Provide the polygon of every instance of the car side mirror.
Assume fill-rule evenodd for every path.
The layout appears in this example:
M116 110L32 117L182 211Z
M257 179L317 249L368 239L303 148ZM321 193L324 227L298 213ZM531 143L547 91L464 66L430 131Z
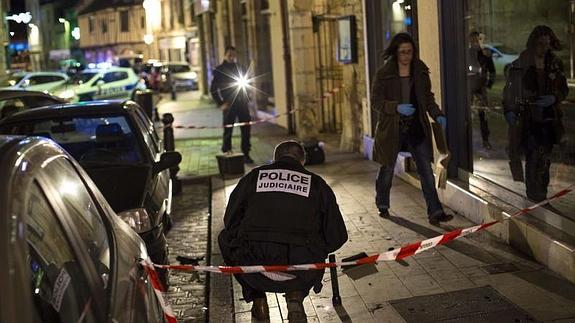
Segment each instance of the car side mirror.
M101 86L105 84L105 81L102 79L100 79L96 81L95 85L97 86Z
M30 81L31 80L27 79L22 83L21 87L24 88L26 88L30 86Z
M156 174L166 169L168 169L176 166L181 162L182 158L181 154L178 152L172 151L168 151L170 152L164 152L160 157L160 161L156 162L153 166L153 170L154 174Z

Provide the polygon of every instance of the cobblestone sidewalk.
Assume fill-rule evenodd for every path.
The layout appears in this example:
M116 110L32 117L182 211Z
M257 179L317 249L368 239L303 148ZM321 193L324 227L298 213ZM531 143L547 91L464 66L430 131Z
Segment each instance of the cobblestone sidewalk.
M182 194L174 198L173 211L173 226L167 237L170 253L170 264L178 264L176 257L180 255L195 257L204 257L200 264L205 264L208 258L207 256L209 224L209 197L209 182L203 182L184 185ZM170 285L167 296L180 323L206 322L207 314L207 302L206 273L189 273L172 271L170 275Z

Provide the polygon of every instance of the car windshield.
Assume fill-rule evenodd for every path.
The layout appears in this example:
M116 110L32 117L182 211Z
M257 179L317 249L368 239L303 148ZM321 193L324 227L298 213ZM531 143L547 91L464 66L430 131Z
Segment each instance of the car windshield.
M504 45L495 45L497 46L492 46L495 48L501 52L501 53L509 55L517 55L518 53L518 52L511 48Z
M0 79L0 87L9 87L14 86L24 78L24 75L11 75Z
M168 65L168 70L173 73L177 73L190 72L191 70L189 66L187 65Z
M87 72L85 73L80 73L74 76L67 81L67 84L78 85L83 84L87 82L93 78L98 73L91 72Z
M25 135L32 135L50 138L59 144L83 165L102 165L133 164L142 162L142 158L137 139L131 123L124 116L119 116L77 117L58 118L28 121L21 123L7 125L0 129L1 133Z

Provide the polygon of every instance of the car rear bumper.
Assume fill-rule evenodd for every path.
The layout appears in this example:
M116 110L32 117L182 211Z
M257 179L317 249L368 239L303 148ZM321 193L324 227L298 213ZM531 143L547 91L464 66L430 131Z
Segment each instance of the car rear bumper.
M188 89L197 89L198 87L198 85L196 81L191 79L176 79L174 82L177 89L181 88Z

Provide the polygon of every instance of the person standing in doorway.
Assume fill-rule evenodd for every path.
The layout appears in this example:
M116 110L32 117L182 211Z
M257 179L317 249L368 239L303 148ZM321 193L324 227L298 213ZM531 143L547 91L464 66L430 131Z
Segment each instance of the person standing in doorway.
M417 56L417 48L414 41L408 33L399 33L393 37L389 46L384 52L385 64L377 71L374 81L371 96L372 108L376 111L378 116L373 153L373 160L381 164L376 183L376 203L381 217L389 217L390 195L395 164L399 151L409 150L415 160L427 206L428 221L434 225L450 220L454 217L445 213L439 200L435 186L434 175L430 164L432 160L431 131L428 119L428 113L445 129L447 122L445 117L436 103L432 92L428 68Z
M560 143L565 132L562 122L562 112L559 105L566 97L569 92L562 61L553 52L561 49L560 42L551 28L542 24L534 28L527 41L525 50L519 54L519 58L512 63L508 73L503 95L504 116L509 126L509 149L510 165L516 164L522 173L520 155L525 154L525 174L526 194L529 199L535 202L546 200L550 176L551 155L553 146ZM514 177L521 179L522 174Z
M223 112L223 125L235 124L237 118L240 122L247 122L251 121L249 109L248 81L245 69L237 63L236 49L232 46L228 46L225 50L224 60L221 65L217 66L213 73L213 79L210 88L211 95ZM246 164L250 164L254 162L249 155L251 146L250 141L250 124L240 126L241 134L241 149L244 156L244 160ZM225 154L232 151L232 139L233 127L224 127L222 150Z

